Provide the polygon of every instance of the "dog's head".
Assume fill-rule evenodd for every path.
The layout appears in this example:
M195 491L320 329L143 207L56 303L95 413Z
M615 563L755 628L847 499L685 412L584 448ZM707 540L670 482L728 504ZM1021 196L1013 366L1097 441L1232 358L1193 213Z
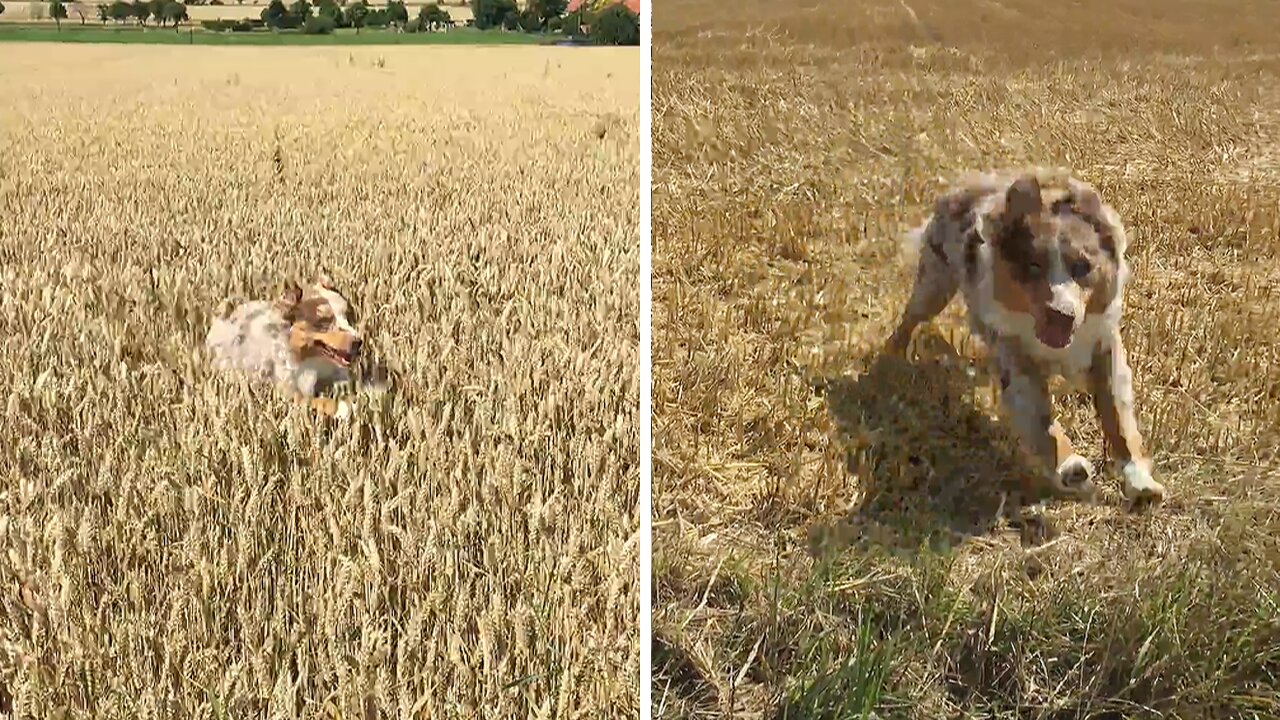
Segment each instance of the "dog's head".
M1117 292L1125 236L1118 218L1091 187L1072 178L1064 188L1044 189L1035 174L1024 174L1012 182L984 218L984 238L994 245L992 272L995 298L1008 310L1032 315L1037 339L1050 348L1060 349L1068 346L1087 314L1105 312Z
M355 326L356 316L350 304L327 277L323 275L304 288L291 280L276 302L276 308L289 324L289 347L299 361L320 360L344 368L350 366L359 356L363 340Z

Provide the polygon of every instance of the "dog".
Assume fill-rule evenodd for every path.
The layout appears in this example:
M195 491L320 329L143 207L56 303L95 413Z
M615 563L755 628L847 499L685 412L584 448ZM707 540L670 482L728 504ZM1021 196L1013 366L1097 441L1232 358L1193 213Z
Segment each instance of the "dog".
M274 301L254 300L235 306L225 301L210 326L204 343L216 369L244 374L257 381L274 383L327 416L345 419L351 415L351 404L324 395L340 384L352 382L352 366L360 357L363 339L356 327L355 312L350 303L324 274L304 288L294 281L287 282L283 291Z
M1123 221L1094 188L1066 171L1038 169L969 175L936 200L929 220L906 235L907 248L917 257L915 282L902 318L885 345L886 352L904 357L915 328L940 314L958 291L963 293L971 330L991 352L1001 389L1001 404L1024 451L1059 493L1090 498L1095 492L1093 463L1077 453L1053 414L1047 380L1056 374L1089 392L1113 461L1123 479L1123 493L1132 506L1161 503L1166 489L1154 479L1135 417L1132 376L1120 332L1124 288L1131 272L1125 259L1127 239Z

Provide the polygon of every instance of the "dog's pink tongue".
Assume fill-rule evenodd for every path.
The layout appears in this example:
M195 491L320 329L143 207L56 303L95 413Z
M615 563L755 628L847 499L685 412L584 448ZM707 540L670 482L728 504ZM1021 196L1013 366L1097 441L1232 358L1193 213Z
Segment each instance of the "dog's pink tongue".
M1065 348L1071 341L1074 323L1072 318L1050 310L1044 322L1037 327L1037 336L1039 340L1049 347L1057 349Z

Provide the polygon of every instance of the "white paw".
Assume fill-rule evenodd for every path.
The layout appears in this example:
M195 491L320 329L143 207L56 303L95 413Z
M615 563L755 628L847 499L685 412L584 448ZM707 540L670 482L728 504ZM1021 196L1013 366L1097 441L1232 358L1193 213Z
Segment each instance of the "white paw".
M1093 464L1087 459L1077 454L1072 454L1061 463L1055 470L1052 480L1055 487L1063 493L1080 496L1091 496L1095 489L1092 479L1095 473Z
M347 421L354 413L354 407L346 401L339 401L335 414L336 418L341 421Z
M1120 470L1123 480L1123 492L1125 497L1135 508L1141 505L1152 504L1158 504L1163 500L1166 489L1152 478L1149 468L1149 463L1145 461L1130 461L1123 464Z

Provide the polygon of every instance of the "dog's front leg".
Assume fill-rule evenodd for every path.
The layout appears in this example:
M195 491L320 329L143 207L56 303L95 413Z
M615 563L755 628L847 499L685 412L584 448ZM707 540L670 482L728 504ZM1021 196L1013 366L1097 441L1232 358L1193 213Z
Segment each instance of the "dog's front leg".
M1053 419L1052 404L1046 377L1040 372L1016 350L1008 346L1001 346L996 353L996 363L1000 376L1002 405L1023 449L1059 493L1077 497L1091 498L1096 490L1093 482L1094 468L1089 460L1076 453L1071 442L1057 421ZM1027 478L1024 482L1024 491L1031 491Z
M299 401L305 401L311 409L327 417L335 418L339 420L345 420L350 417L352 410L349 403L330 397L321 396L309 397L297 392L294 397Z
M1095 354L1089 373L1090 391L1110 453L1123 479L1123 491L1125 496L1135 507L1144 504L1157 504L1164 499L1165 488L1151 477L1151 462L1145 455L1142 437L1138 430L1133 403L1132 375L1118 331L1113 331L1109 345L1101 347Z

